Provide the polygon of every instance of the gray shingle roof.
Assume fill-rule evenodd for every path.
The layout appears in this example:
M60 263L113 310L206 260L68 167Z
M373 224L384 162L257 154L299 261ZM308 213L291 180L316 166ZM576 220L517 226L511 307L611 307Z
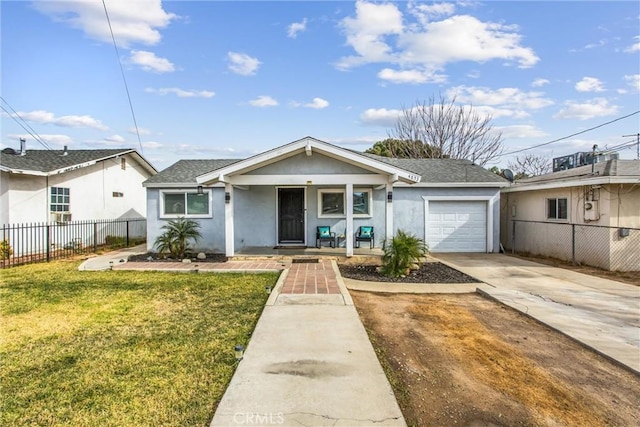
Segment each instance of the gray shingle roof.
M63 155L63 150L27 150L25 155L20 155L20 153L10 149L4 149L0 155L0 164L3 168L11 170L34 171L45 173L78 165L130 153L135 153L134 149L109 149L87 150L67 150L67 155ZM147 165L152 168L151 164Z
M363 154L368 157L417 174L422 177L420 182L427 183L459 183L463 182L474 183L507 183L505 179L489 171L466 160L448 159L401 159L389 158L368 154ZM216 160L181 160L145 181L144 185L151 184L195 184L197 176L204 174L242 160L240 159L220 159Z
M515 185L523 185L535 183L540 183L552 181L567 180L574 180L582 178L588 178L608 176L625 177L640 177L640 160L626 160L614 159L594 164L594 172L592 175L592 166L589 165L546 174L534 177L526 178L518 180Z
M161 171L156 175L146 180L143 184L196 184L196 177L239 161L241 159L213 159L211 160L180 160L171 166Z
M405 169L421 176L421 183L459 183L463 182L474 183L506 183L507 181L500 176L487 170L480 166L474 164L470 161L462 159L409 159L389 158L366 153L364 155L389 164Z

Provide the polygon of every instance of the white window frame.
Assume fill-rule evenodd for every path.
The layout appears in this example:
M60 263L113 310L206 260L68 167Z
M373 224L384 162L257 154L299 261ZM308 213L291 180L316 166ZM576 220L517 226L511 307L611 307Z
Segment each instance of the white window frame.
M545 199L545 213L546 219L552 221L567 222L570 216L569 211L569 199L566 197L550 197ZM559 208L559 200L564 200L566 205L566 218L561 218L558 216ZM555 213L555 217L549 217L549 202L554 199L556 203Z
M186 203L186 194L197 194L197 189L189 189L187 190L159 190L159 218L168 219L183 217L188 218L212 218L212 193L210 189L204 189L202 197L206 197L208 200L208 214L188 214L186 211L187 204ZM185 200L185 214L165 214L165 194L184 194Z
M65 187L51 186L49 192L49 207L50 213L56 213L54 214L63 213L67 213L71 212L70 207L71 209L70 198L70 187ZM50 200L53 195L53 191L54 187L56 190L56 197L67 197L67 203L63 202L59 202L56 200L55 204ZM66 205L67 210L53 210L53 206L60 206L65 207ZM57 193L58 190L67 190L67 195Z
M319 188L317 191L318 218L346 218L346 212L339 214L323 214L322 195L326 193L337 193L342 194L343 200L343 206L345 209L347 205L346 200L346 190L339 188ZM368 188L361 187L357 188L354 188L353 193L362 192L368 192L368 199L369 212L366 214L353 214L353 218L369 218L373 217L373 188Z

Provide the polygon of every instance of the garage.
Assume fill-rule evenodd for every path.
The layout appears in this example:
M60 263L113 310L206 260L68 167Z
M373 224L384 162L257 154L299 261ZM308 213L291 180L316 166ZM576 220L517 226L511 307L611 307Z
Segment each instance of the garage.
M427 237L426 242L431 252L487 252L487 201L432 201L427 204Z

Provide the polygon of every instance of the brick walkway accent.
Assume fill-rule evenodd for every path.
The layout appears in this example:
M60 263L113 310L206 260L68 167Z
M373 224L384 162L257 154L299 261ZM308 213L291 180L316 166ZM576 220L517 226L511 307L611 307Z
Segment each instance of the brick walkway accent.
M338 286L337 279L330 260L320 260L316 263L292 263L285 281L281 290L281 294L340 294L340 290Z

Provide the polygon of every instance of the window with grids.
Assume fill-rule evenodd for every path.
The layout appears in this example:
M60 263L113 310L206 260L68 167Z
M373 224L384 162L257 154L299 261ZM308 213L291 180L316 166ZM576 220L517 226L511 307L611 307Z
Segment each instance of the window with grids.
M50 212L70 212L70 192L69 188L59 187L51 187L50 200Z
M568 219L568 204L566 198L552 198L547 200L547 219L564 220Z
M197 218L212 217L210 197L210 191L204 191L203 195L195 192L162 191L161 194L161 216L166 218L175 217L192 217Z

